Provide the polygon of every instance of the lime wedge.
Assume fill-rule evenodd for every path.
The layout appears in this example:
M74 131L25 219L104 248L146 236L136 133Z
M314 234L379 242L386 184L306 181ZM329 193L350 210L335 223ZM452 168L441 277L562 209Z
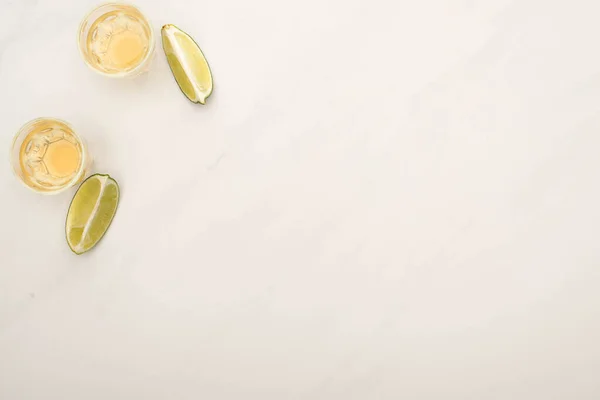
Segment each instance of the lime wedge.
M169 24L163 26L161 32L163 48L169 65L176 81L181 90L188 99L194 103L205 104L207 98L211 95L213 88L213 82L210 68L202 51L195 41L189 35L173 25Z
M69 247L76 254L83 254L91 249L101 240L111 223L115 214L119 200L119 187L116 181L108 175L96 174L86 179L81 185L73 198L67 214L66 227L66 236Z

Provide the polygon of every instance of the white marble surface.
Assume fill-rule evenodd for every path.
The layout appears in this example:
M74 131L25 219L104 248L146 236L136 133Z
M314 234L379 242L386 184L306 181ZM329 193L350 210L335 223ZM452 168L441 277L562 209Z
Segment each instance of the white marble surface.
M111 173L123 187L120 209L107 236L94 251L78 258L68 250L62 232L71 193L49 198L29 193L11 176L6 151L0 153L0 396L1 400L48 399L374 400L379 399L591 400L600 398L600 189L600 50L600 3L595 0L422 0L305 0L137 1L158 29L173 22L197 38L214 70L215 92L206 107L192 105L179 93L160 51L150 73L134 81L114 81L94 75L80 60L75 41L79 19L97 3L90 0L0 0L0 144L7 148L18 126L39 115L68 119L88 141L97 172Z

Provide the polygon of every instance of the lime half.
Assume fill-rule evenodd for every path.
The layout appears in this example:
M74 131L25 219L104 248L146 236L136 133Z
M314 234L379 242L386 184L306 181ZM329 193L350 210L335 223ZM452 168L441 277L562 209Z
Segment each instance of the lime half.
M68 211L66 223L66 236L69 247L75 254L81 254L90 250L101 240L111 223L116 212L119 199L119 187L116 181L108 175L96 174L86 179L81 185L74 196Z

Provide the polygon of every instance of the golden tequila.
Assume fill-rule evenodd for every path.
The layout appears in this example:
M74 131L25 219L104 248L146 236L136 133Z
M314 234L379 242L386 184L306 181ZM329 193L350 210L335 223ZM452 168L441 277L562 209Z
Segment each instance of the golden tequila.
M79 39L81 52L87 64L100 73L111 76L118 76L133 75L137 72L141 72L144 66L148 63L154 49L154 42L152 30L149 23L139 10L135 6L120 4L107 4L97 8L84 19L81 26Z
M40 118L25 125L17 135L13 144L13 168L15 172L25 185L37 192L48 193L59 192L77 183L83 178L89 159L87 155L85 145L73 130L66 122L55 119L45 118Z

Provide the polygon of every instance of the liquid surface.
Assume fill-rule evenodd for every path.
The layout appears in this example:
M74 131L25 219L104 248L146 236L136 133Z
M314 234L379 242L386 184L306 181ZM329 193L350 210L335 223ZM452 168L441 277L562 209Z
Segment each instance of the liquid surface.
M135 68L142 62L149 50L149 28L147 23L136 9L124 8L103 15L94 22L88 34L87 47L91 58L91 62L104 71L110 73L125 72Z
M55 121L44 121L36 126L25 138L20 148L19 159L25 183L34 188L46 191L61 189L70 183L77 174L82 164L82 149L79 141L68 126Z

